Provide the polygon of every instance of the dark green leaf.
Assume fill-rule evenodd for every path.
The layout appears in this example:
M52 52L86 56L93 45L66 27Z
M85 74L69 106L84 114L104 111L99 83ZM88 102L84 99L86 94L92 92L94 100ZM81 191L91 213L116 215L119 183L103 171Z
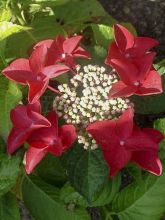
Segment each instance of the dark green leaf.
M5 140L6 140L8 135L11 128L10 112L12 108L13 108L18 104L22 97L22 94L19 88L16 84L1 76L0 79L0 86L1 84L0 91L0 122L1 120L0 127L0 133L4 139Z
M12 193L8 193L6 194L1 197L0 198L0 219L3 220L20 220L20 216L18 207L16 198Z
M86 198L89 203L90 203L95 200L95 198L100 191L107 180L108 178L108 172L109 172L106 164L102 157L101 151L98 149L99 150L90 151L84 150L82 146L78 145L77 145L72 148L72 149L68 157L67 164L67 168L70 182L76 190Z
M100 193L98 194L96 199L90 204L88 204L88 202L77 192L74 189L69 183L66 183L60 192L60 198L65 204L72 203L85 207L89 207L88 206L92 207L103 206L110 203L113 199L115 195L119 190L120 184L120 175L118 175L112 179L107 181Z
M23 182L23 187L22 189L23 193L23 197L25 204L35 219L40 220L56 220L54 219L63 220L90 220L90 218L86 210L85 209L72 207L72 210L68 211L71 207L70 205L66 206L61 203L59 203L59 189L48 184L42 181L38 178L34 176L33 175L30 179L27 175Z
M64 168L63 168L61 164L60 159L54 156L49 154L44 159L39 165L36 170L37 174L46 182L56 186L60 186L65 183L66 179L66 172Z

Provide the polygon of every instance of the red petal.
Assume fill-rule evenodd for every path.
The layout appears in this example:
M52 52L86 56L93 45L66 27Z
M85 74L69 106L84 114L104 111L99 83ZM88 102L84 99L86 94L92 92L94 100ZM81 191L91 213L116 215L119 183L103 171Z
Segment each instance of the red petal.
M44 81L28 82L29 89L28 98L28 99L31 104L34 103L39 100L39 99L45 91L47 88L49 81L47 80L48 81Z
M153 60L156 54L157 53L151 52L153 53L149 53L142 57L135 60L134 59L134 63L137 65L137 69L139 70L139 72L136 80L142 82L143 82L143 81L149 72L152 66Z
M84 58L91 59L91 55L81 47L78 47L75 51L74 49L73 55L76 57Z
M132 47L133 47L134 43L134 36L124 27L118 24L114 25L115 40L117 45L122 52L123 50L123 52L128 49Z
M67 72L70 71L70 68L64 65L58 64L54 65L53 65L45 67L42 69L42 73L48 78L52 78L57 77L62 74Z
M28 104L27 107L29 110L39 113L41 113L41 105L39 101L36 101L36 102L32 104Z
M12 129L8 137L7 152L10 154L14 153L26 140L30 134L30 131L29 130L24 128L25 129L12 128Z
M31 121L28 117L27 112L27 106L22 105L18 105L18 106L11 110L10 115L11 120L15 128L26 128L31 125Z
M130 108L124 111L124 112L116 122L116 134L120 137L122 138L120 139L126 139L131 136L133 128L133 121L134 113L132 108Z
M158 143L162 141L165 137L161 132L155 129L151 128L145 128L141 130L147 135L156 143Z
M112 177L116 175L121 169L125 167L130 160L131 158L131 154L132 156L131 152L125 150L124 147L119 146L121 145L116 145L112 150L110 147L109 151L103 151L103 154L104 158L108 164L110 169L110 176Z
M2 72L5 76L11 80L15 81L16 82L24 85L28 83L26 82L29 80L33 80L34 78L33 73L32 73L29 65L29 61L30 60L21 58L19 59L18 59L12 62L9 66L5 68Z
M30 66L34 74L37 75L37 73L41 72L42 68L44 67L46 63L47 53L48 50L46 46L44 45L41 46L36 48L31 55L29 59Z
M134 55L133 56L139 57L143 55L152 48L158 45L160 43L154 39L146 37L135 37L135 41L133 49L132 47L130 53Z
M67 150L75 141L77 138L77 136L75 128L73 125L63 125L63 126L59 128L59 138L61 138L62 143L63 147L63 151Z
M47 153L47 147L43 148L45 149L40 149L31 147L26 151L24 161L25 159L25 169L28 175L29 174L30 174L40 161L44 158Z
M134 152L133 154L132 159L133 163L134 162L144 169L150 172L151 173L152 173L159 176L160 174L161 176L162 170L162 165L160 160L158 156L156 151L151 150L149 151Z
M115 131L116 125L116 121L114 120L106 120L102 121L98 121L89 125L88 126L86 129L88 133L90 133L92 136L100 146L103 150L109 150L109 148L117 145L119 141L119 137L117 136Z
M163 92L161 76L160 77L159 73L154 70L151 70L147 76L141 87L139 87L139 88L136 92L136 94L141 96L143 95L147 95L158 94Z
M133 83L133 82L137 81L139 72L138 68L132 63L128 61L124 60L114 59L111 60L111 65L117 72L122 81L126 84L128 84L132 85Z
M82 36L72 36L74 37L69 38L64 41L63 46L64 53L71 54L72 54L72 53L78 46L78 45L80 42L82 38Z
M116 44L114 41L113 43L111 43L108 49L108 54L105 60L105 64L106 64L110 65L111 63L111 59L122 59L122 60L126 57L124 56L123 56Z
M53 141L58 142L58 118L57 114L53 111L51 113L50 111L47 117L47 118L51 124L52 125L46 128L42 128L37 130L32 133L28 139L28 143L32 146L35 147L42 148L51 144L52 146Z
M112 98L124 97L128 97L132 95L136 92L137 88L132 86L128 86L121 81L119 81L113 84L111 90L110 88L109 96L110 100Z
M146 134L146 133L139 129L134 129L132 135L132 136L127 139L125 144L127 149L133 151L140 151L144 150L157 149L158 147L157 148L157 143L154 142L153 139L152 139L147 135Z
M50 127L51 125L51 123L43 116L39 113L32 111L27 111L27 114L31 120L32 126L31 124L31 129L34 129L32 130L37 129L43 127Z
M50 39L46 39L48 40L44 40L37 43L33 48L34 50L39 47L44 45L45 46L48 48L50 48L50 47L52 44L54 40Z

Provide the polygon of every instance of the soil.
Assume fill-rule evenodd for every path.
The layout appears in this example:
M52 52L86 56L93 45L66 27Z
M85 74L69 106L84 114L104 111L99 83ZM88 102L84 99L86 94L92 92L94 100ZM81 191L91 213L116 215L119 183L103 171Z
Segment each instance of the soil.
M99 0L100 2L108 13L120 22L130 22L134 26L138 33L138 35L152 37L156 39L160 42L160 44L157 48L158 58L161 59L165 57L165 1L163 0ZM22 203L20 203L21 219L22 220L32 220L28 212ZM90 209L89 211L91 215L93 220L101 220L100 215L97 209ZM146 124L151 125L153 120L154 119L158 117L152 115L147 117L145 116L141 116L146 122ZM128 178L126 178L126 183L128 180ZM165 220L165 216L164 219Z

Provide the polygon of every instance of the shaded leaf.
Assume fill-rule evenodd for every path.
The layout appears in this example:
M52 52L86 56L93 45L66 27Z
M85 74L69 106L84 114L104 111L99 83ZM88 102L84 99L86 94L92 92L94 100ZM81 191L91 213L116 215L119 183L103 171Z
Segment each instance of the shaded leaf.
M8 193L6 194L1 197L0 198L0 219L3 220L20 220L19 208L18 207L16 198L12 193Z
M40 220L56 220L54 219L63 220L90 220L90 218L86 210L81 208L73 208L73 210L68 211L69 205L68 206L68 207L59 202L59 189L48 184L42 181L38 178L34 176L33 175L30 179L27 175L23 182L23 186L22 190L23 194L23 199L25 203L25 204L35 219Z
M87 201L91 204L92 201L94 201L98 193L99 193L106 182L108 178L109 174L108 168L105 161L103 160L101 152L99 149L92 151L88 151L83 149L83 147L79 145L75 145L70 152L67 161L67 169L69 177L69 179L74 188L87 199Z

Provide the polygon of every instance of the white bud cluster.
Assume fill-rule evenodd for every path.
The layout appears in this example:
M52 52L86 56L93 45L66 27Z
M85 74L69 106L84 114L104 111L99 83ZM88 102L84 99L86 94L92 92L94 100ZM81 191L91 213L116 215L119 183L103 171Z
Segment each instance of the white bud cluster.
M96 143L88 133L84 129L91 123L97 121L101 121L107 119L112 119L118 117L125 110L129 107L130 103L128 99L119 98L113 99L109 99L108 95L113 83L118 82L117 74L112 69L110 73L105 73L105 68L93 65L87 65L89 66L84 66L83 70L78 73L71 79L69 84L64 84L59 86L58 88L62 95L56 97L54 102L54 106L57 111L58 115L63 117L68 124L73 123L76 127L79 134L78 138L78 142L83 144L85 149L95 149L98 147Z

